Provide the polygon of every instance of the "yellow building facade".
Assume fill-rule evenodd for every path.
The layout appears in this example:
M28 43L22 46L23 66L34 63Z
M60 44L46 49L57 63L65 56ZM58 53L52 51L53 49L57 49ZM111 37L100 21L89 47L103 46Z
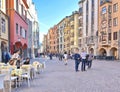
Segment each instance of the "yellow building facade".
M75 48L79 48L78 43L78 35L79 37L78 32L78 28L79 24L78 21L79 23L78 16L79 18L79 13L77 11L73 12L73 14L71 15L70 22L70 45L71 53L73 53Z
M98 35L99 39L98 44L98 51L99 55L104 56L112 56L116 59L120 59L120 53L119 55L120 49L120 15L119 17L120 13L120 0L99 0L99 12L98 19L99 17L98 21L99 19L98 24Z
M0 3L1 3L0 6L1 4L0 11L0 24L1 22L0 27L0 61L5 62L3 60L3 56L4 52L8 51L9 49L9 42L8 44L9 40L8 42L9 37L8 34L9 36L8 27L8 16L6 14L6 0L2 0Z
M64 51L67 51L65 52L70 53L70 16L66 16L65 20L63 21L65 21L64 34Z

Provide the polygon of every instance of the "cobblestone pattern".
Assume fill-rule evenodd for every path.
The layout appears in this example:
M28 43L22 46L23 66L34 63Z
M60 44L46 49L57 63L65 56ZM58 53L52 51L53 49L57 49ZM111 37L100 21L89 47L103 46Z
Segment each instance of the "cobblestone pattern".
M101 61L95 60L94 59L92 68L84 72L75 72L74 69L74 62L73 60L69 60L68 64L66 67L63 62L59 61L57 59L50 61L51 60L46 61L46 64L47 68L39 75L33 80L31 80L31 86L32 87L28 88L26 83L24 81L24 84L19 88L14 90L13 92L120 92L120 62L112 61ZM81 66L80 64L79 69Z

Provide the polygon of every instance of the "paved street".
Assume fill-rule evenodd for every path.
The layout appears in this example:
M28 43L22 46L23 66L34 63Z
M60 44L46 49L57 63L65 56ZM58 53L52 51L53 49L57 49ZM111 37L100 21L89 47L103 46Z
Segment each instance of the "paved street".
M94 60L92 69L90 69L85 72L75 72L74 69L74 61L72 60L69 61L67 66L65 66L63 62L56 60L58 59L51 60L53 61L41 59L39 60L46 61L46 69L33 80L31 80L31 87L29 88L28 89L27 84L24 83L21 87L16 90L14 89L13 88L14 92L120 92L120 62L106 61L102 61Z

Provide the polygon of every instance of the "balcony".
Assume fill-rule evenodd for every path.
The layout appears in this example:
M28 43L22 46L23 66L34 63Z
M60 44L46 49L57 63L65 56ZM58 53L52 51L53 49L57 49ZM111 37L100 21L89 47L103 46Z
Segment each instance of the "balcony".
M105 35L101 35L99 39L99 45L105 47L110 47L111 45L111 43L108 39L108 35L104 34Z
M112 45L106 41L107 42L103 41L100 43L101 46L106 47L110 47Z

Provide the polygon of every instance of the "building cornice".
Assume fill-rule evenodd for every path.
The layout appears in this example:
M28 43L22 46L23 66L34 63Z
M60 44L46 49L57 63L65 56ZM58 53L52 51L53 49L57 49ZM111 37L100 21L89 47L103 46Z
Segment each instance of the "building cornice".
M29 7L26 1L27 0L22 0L28 10Z
M79 4L84 2L86 0L81 0L77 3Z

